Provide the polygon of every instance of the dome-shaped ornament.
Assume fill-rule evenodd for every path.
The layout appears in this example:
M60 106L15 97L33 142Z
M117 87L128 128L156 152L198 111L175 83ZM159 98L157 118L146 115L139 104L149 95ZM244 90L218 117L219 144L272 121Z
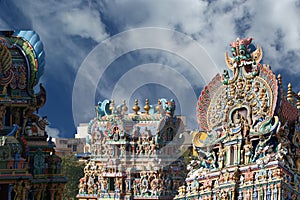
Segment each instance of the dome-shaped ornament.
M138 105L138 101L136 98L135 103L135 104L132 108L132 110L136 113L134 114L138 115L138 110L139 112L140 108Z

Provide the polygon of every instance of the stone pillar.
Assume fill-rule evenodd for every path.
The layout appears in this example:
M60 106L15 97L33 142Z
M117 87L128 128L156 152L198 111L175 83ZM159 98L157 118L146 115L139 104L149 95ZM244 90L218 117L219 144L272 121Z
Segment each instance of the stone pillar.
M236 146L238 146L237 155L237 164L242 164L240 162L242 154L241 156L241 143L237 143L239 144Z
M250 193L249 196L250 194L249 199L251 199L253 198L253 188L251 188L250 190L249 188Z
M267 198L267 187L265 186L263 186L263 194L264 192L263 199L266 200Z
M46 184L40 184L36 186L37 190L36 188L36 200L42 200L44 197L44 193L46 188Z
M226 147L226 166L227 168L230 164L230 162L231 158L230 160L231 156L230 148L231 150L230 146L226 146L225 149Z
M260 200L260 189L259 188L255 188L256 192L256 198L257 196L256 200Z
M56 199L53 197L55 197L56 189L56 184L51 184L49 188L50 198L52 200Z
M63 195L63 194L61 190L59 189L56 193L55 197L56 195L55 199L58 200L62 200L63 198L62 199Z
M278 194L277 184L276 186L275 184L273 191L274 196L274 200L277 200Z
M235 194L235 189L233 187L230 192L231 192L231 199L236 199Z
M63 200L63 194L64 188L64 184L59 184L56 191L56 200Z
M263 188L261 187L257 190L259 190L259 196L258 194L259 200L263 200L264 195Z
M278 190L278 199L282 199L281 198L282 193L281 195L282 191L281 184L278 184L278 188L277 186Z
M238 164L238 154L237 156L238 152L238 149L236 143L233 148L234 150L234 156L233 163L234 165Z
M9 184L8 189L8 200L11 200L11 193L13 189L13 185L11 184Z
M134 157L135 153L135 150L136 146L135 148L135 142L131 148L132 148L132 154Z
M24 200L28 199L28 192L31 186L30 185L28 182L24 182L24 185L22 189L22 199Z

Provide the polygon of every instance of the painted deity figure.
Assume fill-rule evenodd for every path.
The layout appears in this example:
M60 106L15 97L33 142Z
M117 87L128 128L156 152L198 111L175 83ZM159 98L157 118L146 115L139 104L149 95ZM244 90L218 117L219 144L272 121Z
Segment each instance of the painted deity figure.
M206 158L205 162L206 164L206 168L208 168L212 169L216 168L215 164L216 160L216 156L214 151L212 150L207 149L208 151L206 153Z
M142 176L140 185L142 185L140 187L142 195L143 194L147 193L149 186L149 182L147 178L149 177L147 175L143 175L145 176Z
M150 185L151 189L151 193L153 197L154 196L158 195L158 193L160 186L160 180L155 177L151 182Z
M122 180L121 179L117 179L115 185L115 190L116 192L120 192L122 189Z
M120 151L120 155L121 157L125 157L126 155L126 146L125 145L121 145Z
M14 200L21 200L22 198L22 194L23 188L22 183L23 185L23 181L21 181L17 182L17 183L14 187L13 189L15 193L15 195Z
M240 135L241 134L242 122L242 117L238 111L236 111L233 116L231 127L231 131L230 134L232 137L232 139L235 139L238 135L238 134Z
M20 153L19 150L15 153L14 157L15 161L14 166L14 168L18 168L18 163L21 159Z
M113 131L113 140L118 141L120 137L119 133L120 135L120 129L118 127L114 127L112 133Z
M6 136L2 136L2 138L0 138L0 146L4 146L6 142L7 138Z
M167 104L165 108L166 115L170 116L171 118L173 116L175 109L175 102L172 98L171 100L167 102Z
M282 154L282 158L286 158L287 161L290 166L290 167L294 168L295 166L295 164L293 158L290 156L293 155L291 148L291 143L288 137L289 133L289 129L287 128L286 123L284 126L280 128L276 135L278 139L279 143L278 148L277 146L278 152Z
M93 185L94 183L94 178L95 178L93 174L89 176L87 184L89 185Z
M137 149L136 153L137 155L141 154L143 150L143 145L142 140L139 136L137 143L137 145L136 149Z
M252 152L253 147L251 141L250 142L247 136L246 138L246 142L244 146L243 147L242 153L244 156L244 160L243 160L245 165L249 164L250 159Z
M108 187L108 183L107 179L103 179L102 183L101 187L102 185L102 190L105 191L107 191Z
M298 147L296 151L296 160L295 162L296 168L299 174L300 172L300 151L299 147L300 139L300 128L299 123L300 119L298 119L298 121L295 127L295 131L293 139L293 144L297 147Z
M217 154L218 154L218 163L219 169L222 169L224 164L225 153L225 149L221 146L223 145L221 145Z
M107 155L110 157L114 157L115 155L115 149L113 145L108 145L107 148Z
M154 139L151 140L149 155L154 155L156 152L156 145Z
M139 184L136 179L135 181L134 179L133 184L133 192L136 197L140 192L139 189Z
M272 135L271 133L270 136L266 138L265 137L265 136L261 135L260 134L259 139L260 137L259 142L256 147L254 156L252 160L253 161L257 160L257 158L265 156L266 151L269 149L269 145L267 144L270 139L271 139Z
M42 174L45 167L45 158L40 148L39 148L34 156L34 174Z
M100 119L101 118L103 114L101 113L103 112L101 107L102 103L101 101L98 101L96 108L96 113L97 119Z
M78 185L79 189L79 194L84 194L85 192L85 187L86 183L85 182L85 178L81 178L79 182L79 187Z
M243 125L243 136L245 139L248 135L250 130L250 127L247 119L245 119Z

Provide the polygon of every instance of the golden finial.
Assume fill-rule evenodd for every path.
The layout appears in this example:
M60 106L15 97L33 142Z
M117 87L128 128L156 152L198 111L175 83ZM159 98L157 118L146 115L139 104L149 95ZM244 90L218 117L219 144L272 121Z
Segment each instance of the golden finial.
M114 100L111 100L110 106L109 109L113 115L114 107L115 107Z
M160 99L158 99L158 100L158 105L156 106L156 110L160 115L161 103Z
M128 110L128 108L126 104L126 100L123 100L122 112L125 114Z
M147 115L149 115L150 106L149 105L149 101L150 100L146 99L146 105L144 106L144 110L145 110Z
M288 101L293 102L293 97L292 86L290 82L288 85L287 98Z
M282 82L282 78L281 74L277 74L279 75L277 76L279 85L280 95L281 98L284 98L286 94L285 90L283 88Z
M280 88L282 88L282 78L281 74L277 74L279 75L277 76Z
M138 105L138 101L139 100L135 99L135 104L132 108L132 110L136 113L134 114L138 115L138 110L139 112L140 108Z
M298 93L297 107L298 110L300 110L300 90Z

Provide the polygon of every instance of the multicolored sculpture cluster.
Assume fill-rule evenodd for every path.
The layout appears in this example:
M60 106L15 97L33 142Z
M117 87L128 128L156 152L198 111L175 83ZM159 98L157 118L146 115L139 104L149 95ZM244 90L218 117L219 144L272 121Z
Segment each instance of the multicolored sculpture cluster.
M45 129L48 124L47 117L40 117L37 113L38 109L44 105L46 100L46 91L40 84L40 93L34 94L34 87L37 85L42 74L45 63L43 46L37 34L33 31L20 31L16 32L10 31L4 31L0 33L0 188L0 195L1 199L12 199L17 200L34 199L38 200L43 199L62 199L63 186L66 182L65 177L60 174L60 169L61 159L55 155L54 145L51 139L47 141L48 136Z
M175 107L175 102L171 100L160 99L155 111L154 107L149 104L148 98L144 107L145 112L139 112L140 108L136 99L133 109L134 113L128 115L128 109L124 101L123 105L115 106L114 101L106 100L97 104L96 109L96 117L90 121L88 131L89 135L87 141L91 153L91 158L85 167L84 171L85 175L80 181L78 199L171 199L175 196L177 187L183 183L184 176L183 172L184 166L184 162L179 153L179 148L183 141L180 137L184 129L183 121L178 117L174 115Z
M193 145L198 154L188 165L189 172L185 184L178 188L178 194L174 199L279 199L297 199L300 195L300 150L299 146L300 126L300 93L293 92L291 84L289 84L287 92L282 88L282 79L280 75L276 78L268 65L260 64L262 57L262 48L258 45L254 51L251 38L238 39L230 44L233 58L226 53L225 59L231 74L226 69L221 77L218 73L203 90L199 98L197 109L197 114L201 130L194 132Z

